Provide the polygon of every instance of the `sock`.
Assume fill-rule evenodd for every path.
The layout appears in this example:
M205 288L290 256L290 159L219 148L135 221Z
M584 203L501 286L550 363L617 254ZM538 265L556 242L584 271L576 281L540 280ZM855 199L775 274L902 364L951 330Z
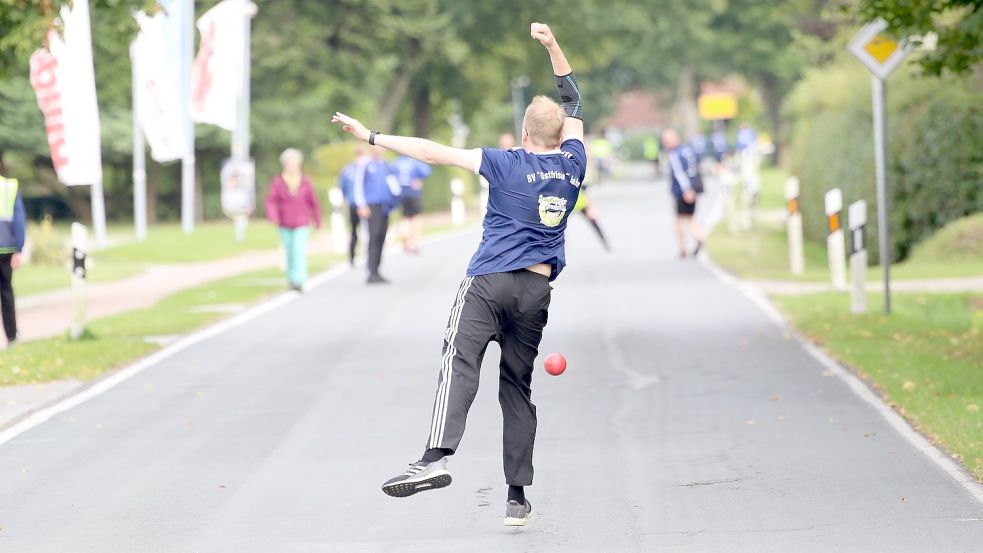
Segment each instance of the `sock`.
M422 461L428 463L432 463L452 454L453 452L452 450L445 448L433 448L426 450L421 460Z
M516 486L508 485L508 501L514 500L521 504L525 504L524 488L521 486Z

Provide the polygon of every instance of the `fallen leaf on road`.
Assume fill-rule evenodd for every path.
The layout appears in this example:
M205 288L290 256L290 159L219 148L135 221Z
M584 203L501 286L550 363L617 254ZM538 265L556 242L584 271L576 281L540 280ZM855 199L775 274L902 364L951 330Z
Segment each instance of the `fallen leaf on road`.
M834 374L830 371L826 370L821 373L823 377L832 377L833 375Z
M747 423L747 425L755 425L756 423L756 421L754 420L748 420Z
M779 422L785 421L784 420L784 416L780 415L775 419Z

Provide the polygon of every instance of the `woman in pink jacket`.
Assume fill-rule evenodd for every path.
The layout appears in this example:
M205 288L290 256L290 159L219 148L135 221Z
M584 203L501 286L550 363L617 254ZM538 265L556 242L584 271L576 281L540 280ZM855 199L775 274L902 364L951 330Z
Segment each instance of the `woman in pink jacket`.
M286 255L286 272L289 288L301 292L308 277L307 256L306 249L312 223L318 229L321 225L321 209L309 178L302 173L303 154L297 149L291 148L284 151L279 158L284 170L273 178L265 203L267 218L279 227L279 233Z

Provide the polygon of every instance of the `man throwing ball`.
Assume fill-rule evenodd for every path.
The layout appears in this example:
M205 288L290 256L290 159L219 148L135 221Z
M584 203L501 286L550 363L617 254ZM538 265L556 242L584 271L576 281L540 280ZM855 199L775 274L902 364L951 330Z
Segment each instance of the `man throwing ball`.
M504 420L504 467L508 490L505 525L525 526L532 509L523 489L533 483L532 458L537 422L535 405L531 402L531 383L534 363L547 319L551 285L565 265L564 236L568 215L573 211L586 170L581 99L572 70L547 24L532 23L530 35L548 50L562 106L544 96L535 97L525 111L520 149L506 150L486 148L469 150L453 148L420 138L386 135L368 129L357 120L337 112L332 119L357 138L430 164L448 165L472 170L489 181L489 202L483 225L483 237L455 296L445 336L437 391L426 449L421 459L381 487L389 496L404 497L451 484L446 458L456 451L463 435L468 411L477 393L480 366L487 344L494 339L501 347L499 396Z

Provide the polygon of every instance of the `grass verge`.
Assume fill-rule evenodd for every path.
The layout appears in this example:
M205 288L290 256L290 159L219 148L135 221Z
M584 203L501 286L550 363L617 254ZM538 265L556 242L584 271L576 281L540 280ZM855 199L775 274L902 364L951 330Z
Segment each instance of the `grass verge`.
M828 293L793 296L777 296L772 299L801 332L824 347L829 353L863 377L884 395L890 403L922 432L960 458L977 479L983 481L983 294L897 294L893 296L893 313L889 316L873 313L858 316L849 313L849 295ZM869 299L871 305L879 305L881 299L872 295Z
M98 377L107 371L132 362L162 347L156 342L148 341L148 337L185 334L229 315L220 311L208 311L207 306L253 303L284 289L281 270L270 268L215 281L167 296L152 307L94 320L89 324L87 337L78 341L71 341L65 336L24 342L11 349L0 352L0 385L30 384L69 378L88 380ZM340 261L342 257L321 255L310 257L311 272L319 272Z

